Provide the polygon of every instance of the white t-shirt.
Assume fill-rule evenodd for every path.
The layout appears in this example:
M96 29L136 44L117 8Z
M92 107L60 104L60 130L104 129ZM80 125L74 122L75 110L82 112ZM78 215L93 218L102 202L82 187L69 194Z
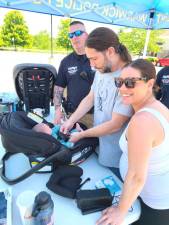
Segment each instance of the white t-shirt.
M145 204L146 204L150 207L156 209L169 209L169 124L162 114L155 110L151 108L145 108L137 112L144 111L148 112L152 114L159 120L161 124L164 129L165 135L164 141L159 145L153 148L152 151L149 161L149 163L147 177L145 184L140 194L140 196ZM128 152L127 141L125 136L126 132L126 130L125 130L121 137L119 142L121 149L123 153L120 160L120 172L123 179L124 179L127 172L128 166Z
M94 126L96 126L112 119L112 112L114 112L130 117L132 114L132 109L130 106L126 105L123 104L117 88L116 87L114 83L114 77L118 77L119 76L121 71L117 71L112 73L106 73L104 74L97 71L95 75L94 81L92 86L91 89L93 90L94 94ZM126 126L125 124L122 129L118 132L112 133L112 134L99 137L99 161L102 165L110 167L119 167L119 160L122 152L121 151L119 145L119 139L121 135L122 132Z

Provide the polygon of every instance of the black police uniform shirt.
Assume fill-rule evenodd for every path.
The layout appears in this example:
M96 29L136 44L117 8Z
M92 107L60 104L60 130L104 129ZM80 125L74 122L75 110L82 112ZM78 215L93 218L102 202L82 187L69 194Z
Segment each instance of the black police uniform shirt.
M55 82L55 85L59 86L64 88L67 87L67 101L71 106L72 112L75 110L83 98L89 93L94 77L94 70L93 72L90 66L90 63L86 55L78 55L74 52L67 56L62 60L59 68L58 75Z
M169 66L168 66L166 67L165 67L158 72L156 82L157 84L160 88L161 89L159 93L157 93L156 97L167 107L169 108Z

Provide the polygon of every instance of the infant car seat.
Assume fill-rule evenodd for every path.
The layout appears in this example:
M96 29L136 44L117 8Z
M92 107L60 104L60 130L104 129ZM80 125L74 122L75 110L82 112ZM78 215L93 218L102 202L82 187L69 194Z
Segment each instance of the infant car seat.
M97 138L86 138L79 141L71 148L68 148L61 144L57 139L50 135L32 130L33 126L34 126L38 123L32 119L28 116L26 112L20 111L3 114L0 114L0 128L1 140L6 152L2 159L3 164L1 176L2 179L9 184L13 184L17 183L21 181L48 164L51 163L53 164L53 170L57 166L61 164L78 164L82 162L90 156L94 151L96 147L99 143ZM8 179L5 174L5 163L11 155L16 153L24 153L30 159L37 157L42 157L45 159L21 176L15 179ZM47 121L43 121L47 123Z
M53 93L54 81L56 77L56 72L57 74L55 67L49 64L37 64L25 63L23 64L19 64L14 67L13 74L14 81L17 94L20 100L24 105L25 103L25 108L27 112L32 111L36 108L40 108L44 110L42 112L44 116L48 115L50 111L50 102L52 102L53 98Z

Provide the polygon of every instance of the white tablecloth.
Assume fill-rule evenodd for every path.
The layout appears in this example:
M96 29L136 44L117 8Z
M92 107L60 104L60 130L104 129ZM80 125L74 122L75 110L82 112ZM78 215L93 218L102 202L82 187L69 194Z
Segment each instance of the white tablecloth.
M77 207L75 200L70 199L62 197L50 191L46 188L46 184L51 174L34 174L25 180L15 185L10 186L6 185L0 178L0 188L4 187L4 186L12 188L12 225L21 225L21 223L19 211L16 205L16 199L19 194L20 193L26 190L32 190L38 193L43 190L50 193L54 202L54 207L55 225L94 225L97 219L100 217L101 213L99 212L86 215L82 215L80 210ZM84 169L83 180L89 177L92 179L84 185L82 189L95 189L95 182L109 175L112 175L112 172L108 169L99 165L96 156L92 154L92 156L85 161L85 162L80 165ZM26 157L21 154L11 156L7 164L7 174L11 179L23 172L29 167L29 163ZM137 200L128 214L125 219L124 225L130 224L139 218L140 212L140 205L138 200ZM0 154L2 157L4 150L0 143ZM113 175L117 182L120 186L122 185L118 178Z

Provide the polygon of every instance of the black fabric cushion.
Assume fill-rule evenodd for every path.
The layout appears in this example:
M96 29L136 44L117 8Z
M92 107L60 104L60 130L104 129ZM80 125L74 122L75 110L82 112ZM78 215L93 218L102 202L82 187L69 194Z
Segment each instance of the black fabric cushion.
M55 193L60 195L64 197L73 198L75 198L77 190L79 189L80 184L82 180L80 177L82 176L83 172L83 171L80 167L76 166L66 165L65 166L61 166L57 168L51 176L49 180L46 185L49 189Z
M73 190L78 188L80 183L81 183L82 179L78 177L67 177L66 179L62 179L60 182L60 184L66 188L67 188L73 191Z

